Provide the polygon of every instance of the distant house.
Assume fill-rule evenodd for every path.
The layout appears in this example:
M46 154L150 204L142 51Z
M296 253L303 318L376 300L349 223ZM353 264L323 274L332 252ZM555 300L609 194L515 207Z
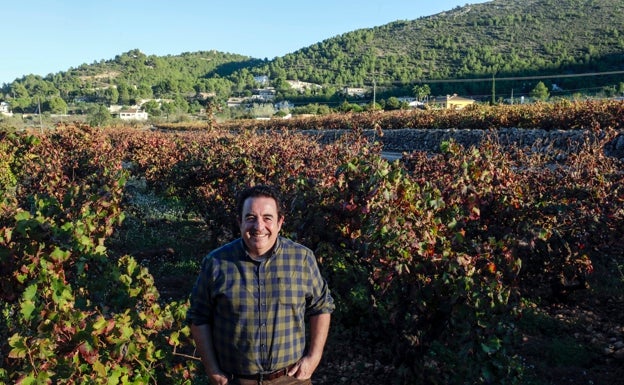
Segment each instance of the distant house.
M195 99L198 100L205 100L216 97L216 93L214 92L199 92L195 95Z
M406 103L410 108L422 108L424 107L424 103L420 101L418 101L415 97L407 96L402 96L404 97L400 97L396 98L402 103Z
M447 95L444 97L437 97L433 102L434 105L444 109L448 109L459 110L465 108L466 106L474 104L476 100L461 97L456 94L451 95Z
M123 110L119 111L119 118L122 120L132 120L143 121L148 119L148 113L143 111L139 109L126 109L128 110Z
M10 111L10 107L9 103L5 102L0 102L0 114L7 116L11 116L14 114Z
M258 83L263 86L268 85L269 83L269 77L265 75L260 75L262 76L254 76L254 81Z
M238 97L229 97L227 101L227 106L231 108L234 107L239 107L245 100L244 98Z
M301 93L305 92L307 90L313 90L322 89L322 86L318 84L300 81L298 80L286 80L287 83L289 83L290 87L295 90Z
M112 114L118 114L123 108L123 106L121 105L111 105L108 107L108 111Z
M365 88L348 87L344 87L342 91L344 95L355 97L364 97L369 94L369 90Z
M411 108L424 108L425 104L426 103L417 100L413 100L408 102L408 106Z
M294 108L294 104L291 102L284 100L274 104L274 108L279 111L282 110L288 110Z
M261 101L271 101L275 98L276 94L276 90L272 87L265 87L267 88L258 89L254 90L253 93L252 99L258 100Z

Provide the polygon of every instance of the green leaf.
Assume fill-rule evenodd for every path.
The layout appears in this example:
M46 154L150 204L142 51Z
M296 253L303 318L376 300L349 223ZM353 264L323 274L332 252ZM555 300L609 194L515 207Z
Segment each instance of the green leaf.
M61 307L65 307L65 305L70 305L74 298L70 287L61 280L59 279L55 279L51 281L51 286L53 290L52 297L53 301Z
M94 322L93 327L93 333L96 334L100 334L104 331L108 324L108 322L103 316L99 316L97 320Z
M107 376L107 371L105 366L98 360L96 360L92 365L93 370L97 373L100 378L106 378Z
M549 236L549 231L545 229L541 229L541 230L538 235L539 239L544 241L548 240Z
M120 329L121 329L121 333L122 337L126 340L129 340L134 334L134 329L131 327L127 325L122 325Z
M32 218L31 214L27 211L21 211L17 213L14 218L17 221L24 221L28 220Z
M33 311L37 308L33 301L27 300L21 302L20 307L20 312L26 321L30 321L31 320Z
M51 260L58 263L62 263L66 261L69 257L71 253L69 252L71 251L63 251L61 248L57 247L50 253L50 256Z
M168 340L168 343L173 346L177 346L180 344L179 340L180 332L178 331L173 331L170 336Z
M19 382L19 385L36 385L40 383L38 379L32 375L28 375L28 376L21 378Z
M84 246L87 247L93 247L93 241L88 236L84 235L82 235L79 239L79 243Z
M135 272L138 266L138 265L137 261L133 258L129 257L127 260L127 271L130 276L131 276L136 273Z
M481 342L481 347L483 351L487 354L492 354L499 350L501 347L501 342L499 338L493 337L488 342L488 344L482 343Z
M486 366L485 366L481 369L481 373L483 377L486 381L486 383L493 383L494 381L494 376L491 370Z
M38 288L36 284L33 284L29 286L24 290L23 297L26 300L33 300L37 294Z
M25 358L27 354L28 350L26 343L25 338L17 334L15 334L9 338L9 344L12 348L9 354L9 358Z

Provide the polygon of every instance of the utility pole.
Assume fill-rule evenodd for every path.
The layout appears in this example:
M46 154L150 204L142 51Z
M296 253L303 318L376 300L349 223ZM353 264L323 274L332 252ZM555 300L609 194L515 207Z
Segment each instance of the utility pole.
M373 73L373 110L377 109L376 108L376 79L374 71Z
M43 133L43 129L42 120L41 111L40 98L38 95L37 99L38 103L38 111L40 123L40 129L41 133Z
M372 71L371 71L373 83L373 99L372 110L375 111L376 109L376 56L374 50L372 46L369 46L370 53L372 56Z
M495 81L495 71L492 76L492 96L491 105L494 105L496 102L496 98Z

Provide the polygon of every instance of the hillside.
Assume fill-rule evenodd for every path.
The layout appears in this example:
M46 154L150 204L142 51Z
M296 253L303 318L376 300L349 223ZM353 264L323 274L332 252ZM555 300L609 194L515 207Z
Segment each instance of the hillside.
M277 59L264 68L272 74L284 72L286 77L322 83L356 86L371 84L374 74L378 85L398 86L449 79L508 77L553 74L574 74L599 71L623 70L621 61L624 50L624 38L619 31L624 31L624 0L495 0L490 2L462 7L428 17L410 21L399 21L382 26L354 31L332 38ZM440 94L463 88L462 93L472 94L483 91L483 84L452 83L440 83ZM587 79L554 79L564 88L568 85L586 83ZM593 78L592 82L607 84L615 80Z
M551 89L567 95L575 93L590 94L608 88L612 94L623 91L624 67L621 63L624 51L624 0L496 0L485 3L469 5L415 20L404 20L339 35L270 61L212 51L189 53L173 56L147 56L138 49L121 54L112 59L79 66L44 78L28 75L0 88L0 100L8 101L15 112L35 112L41 100L43 111L60 112L79 103L116 104L132 105L136 100L153 98L170 100L175 110L194 113L202 106L196 95L209 95L221 102L231 96L248 95L259 86L253 77L266 74L277 91L277 100L294 100L300 104L311 102L341 102L345 98L338 92L345 87L377 87L379 97L412 95L414 85L430 85L433 96L455 93L486 99L492 94L492 80L496 80L496 92L499 97L527 94L540 79ZM299 80L323 86L303 93L291 88L285 80ZM578 76L590 73L602 75Z

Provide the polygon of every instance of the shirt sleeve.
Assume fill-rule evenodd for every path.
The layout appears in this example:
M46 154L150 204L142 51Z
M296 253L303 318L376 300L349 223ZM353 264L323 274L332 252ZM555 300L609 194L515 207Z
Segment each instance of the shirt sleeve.
M306 258L310 276L311 286L311 295L306 304L306 315L309 316L327 313L332 313L335 309L334 301L327 283L326 281L322 276L315 257L313 253L309 252Z
M212 323L212 304L210 292L210 281L212 274L212 265L211 257L208 256L203 259L200 272L193 287L190 298L190 305L187 311L186 319L189 324L199 325Z

